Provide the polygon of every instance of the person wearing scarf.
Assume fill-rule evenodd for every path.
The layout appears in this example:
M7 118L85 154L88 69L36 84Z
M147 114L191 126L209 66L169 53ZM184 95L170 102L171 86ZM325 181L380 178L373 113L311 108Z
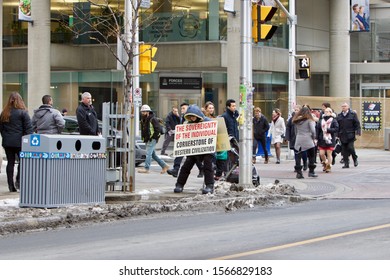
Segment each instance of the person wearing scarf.
M338 122L333 116L333 111L331 108L327 108L324 110L324 114L321 120L317 124L316 130L317 134L319 152L322 165L323 165L323 170L327 173L331 172L332 155L336 142L336 136L338 132L339 128Z
M267 137L272 137L271 142L272 145L274 145L276 157L276 164L280 164L281 144L285 135L286 128L284 119L281 117L281 113L280 109L276 108L275 108L272 113L272 121L270 127Z

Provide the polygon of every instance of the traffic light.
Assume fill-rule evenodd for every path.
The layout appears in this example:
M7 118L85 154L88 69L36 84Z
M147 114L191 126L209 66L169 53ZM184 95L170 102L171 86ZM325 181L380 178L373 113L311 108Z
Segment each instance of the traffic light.
M254 4L252 7L252 37L255 43L259 42L261 40L267 40L271 39L277 28L276 26L269 24L264 23L270 21L276 12L278 8L270 6L266 6Z
M140 74L148 74L152 73L155 69L157 65L157 61L153 61L153 57L154 57L157 51L157 47L153 47L152 45L147 45L143 44L145 45L140 45L139 50L139 70Z
M302 79L306 79L310 78L310 58L306 57L299 59L299 77Z

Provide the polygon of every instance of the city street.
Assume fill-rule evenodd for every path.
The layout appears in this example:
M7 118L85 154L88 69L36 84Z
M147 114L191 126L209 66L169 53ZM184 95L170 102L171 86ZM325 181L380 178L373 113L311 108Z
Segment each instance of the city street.
M295 187L300 195L311 198L306 202L289 204L282 203L265 207L258 206L227 212L219 210L212 211L172 212L142 216L106 223L84 225L79 227L8 235L0 238L0 259L193 259L389 259L389 238L390 220L387 214L390 209L390 189L386 182L390 179L388 151L378 150L358 150L359 166L343 170L338 157L331 173L327 174L318 169L319 178L295 179L294 164L285 149L281 164L275 164L273 157L266 166L259 157L257 167L261 176L261 184L265 187L278 179L281 184L289 184ZM140 199L152 201L175 196L172 192L175 179L168 175L159 175L159 167L153 166L151 174L137 174L136 192ZM199 173L195 168L182 196L190 197L200 193L202 179L195 176Z

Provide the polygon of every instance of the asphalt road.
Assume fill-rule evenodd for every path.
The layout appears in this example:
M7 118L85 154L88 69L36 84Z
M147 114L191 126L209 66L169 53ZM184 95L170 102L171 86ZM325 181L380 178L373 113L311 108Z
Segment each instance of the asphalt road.
M390 200L385 199L357 200L321 200L270 208L258 208L228 213L180 213L139 218L124 221L92 225L83 227L41 232L33 232L16 235L11 235L0 238L0 259L6 260L61 259L82 259L95 260L102 259L151 260L232 259L305 260L310 259L317 260L390 260L390 254Z

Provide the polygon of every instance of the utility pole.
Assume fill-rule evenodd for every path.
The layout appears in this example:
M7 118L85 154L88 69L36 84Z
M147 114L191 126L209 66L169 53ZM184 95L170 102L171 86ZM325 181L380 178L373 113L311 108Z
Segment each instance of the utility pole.
M295 63L296 51L296 30L297 18L295 14L295 0L289 0L289 12L279 0L275 0L275 1L282 11L287 15L289 23L289 79L288 90L289 94L288 103L288 112L289 116L290 116L296 103L296 79L295 75L296 71Z
M240 174L239 179L239 184L240 188L252 187L252 128L253 95L252 78L252 0L241 0L241 46L240 89L239 112L240 110L239 125L240 130L239 153L240 156L239 169Z

